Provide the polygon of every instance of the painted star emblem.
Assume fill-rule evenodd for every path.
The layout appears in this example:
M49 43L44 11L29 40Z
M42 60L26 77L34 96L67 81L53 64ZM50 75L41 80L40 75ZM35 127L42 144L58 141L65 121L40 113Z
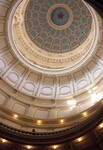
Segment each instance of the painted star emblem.
M60 13L56 14L58 15L58 19L63 19L64 15L61 11Z

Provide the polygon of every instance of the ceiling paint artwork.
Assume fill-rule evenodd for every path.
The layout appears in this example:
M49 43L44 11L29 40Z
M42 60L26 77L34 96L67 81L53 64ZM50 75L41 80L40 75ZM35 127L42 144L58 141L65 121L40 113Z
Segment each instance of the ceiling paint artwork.
M79 46L85 41L89 34L91 29L92 19L92 17L88 9L82 1L78 0L68 0L70 1L64 0L57 0L59 1L51 0L53 1L38 0L36 1L30 0L27 6L25 14L25 25L29 38L39 47L48 52L55 53L61 53L68 52L73 50Z

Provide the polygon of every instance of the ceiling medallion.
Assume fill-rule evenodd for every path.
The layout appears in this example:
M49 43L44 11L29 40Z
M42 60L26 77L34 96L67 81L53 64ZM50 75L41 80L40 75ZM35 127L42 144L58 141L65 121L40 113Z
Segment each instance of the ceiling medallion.
M48 11L47 16L48 24L53 28L57 30L63 30L69 27L71 24L73 20L73 14L71 9L66 5L62 3L58 3L60 4L56 4L50 7L50 9Z
M65 15L61 12L56 15L58 15L58 19L63 19Z

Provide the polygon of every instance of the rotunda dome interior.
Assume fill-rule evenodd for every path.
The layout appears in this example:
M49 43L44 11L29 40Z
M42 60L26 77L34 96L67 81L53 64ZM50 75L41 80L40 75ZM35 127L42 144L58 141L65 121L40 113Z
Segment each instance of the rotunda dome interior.
M95 116L102 107L103 89L103 20L99 14L88 4L84 1L80 0L17 0L19 1L11 0L0 0L0 112L0 122L3 124L21 131L28 132L45 133L45 134L67 130L77 126Z

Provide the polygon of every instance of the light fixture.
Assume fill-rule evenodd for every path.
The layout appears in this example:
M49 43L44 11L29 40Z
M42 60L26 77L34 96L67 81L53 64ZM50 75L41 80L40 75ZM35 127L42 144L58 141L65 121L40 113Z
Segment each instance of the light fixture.
M93 93L91 96L91 100L93 105L97 102L99 102L102 98L102 94L100 93Z
M16 119L19 117L17 116L19 115L15 114L12 116Z
M71 110L76 107L76 100L74 99L70 100L68 100L67 103L70 107Z
M37 123L40 124L43 122L40 120L38 120Z
M64 119L62 119L61 118L60 123L64 123Z
M31 146L29 145L28 144L27 149L31 149Z
M87 112L83 112L83 116L85 117L89 114Z
M79 138L77 139L79 143L80 142L82 141L82 138Z
M103 128L103 123L102 123L98 126L101 128Z
M96 93L94 93L91 95L91 100L93 106L97 101L97 97Z
M98 94L94 93L91 95L91 100L94 101L96 101L97 95Z
M94 104L102 99L102 94L100 93L95 93L95 92L98 87L99 86L95 86L87 91L89 92L87 93L92 93L91 96L91 100L93 106Z
M102 93L98 93L97 96L97 100L100 101L101 100L103 96L102 97Z
M55 145L54 144L53 149L56 149L58 147Z
M2 139L2 142L5 143L7 141L4 139Z

